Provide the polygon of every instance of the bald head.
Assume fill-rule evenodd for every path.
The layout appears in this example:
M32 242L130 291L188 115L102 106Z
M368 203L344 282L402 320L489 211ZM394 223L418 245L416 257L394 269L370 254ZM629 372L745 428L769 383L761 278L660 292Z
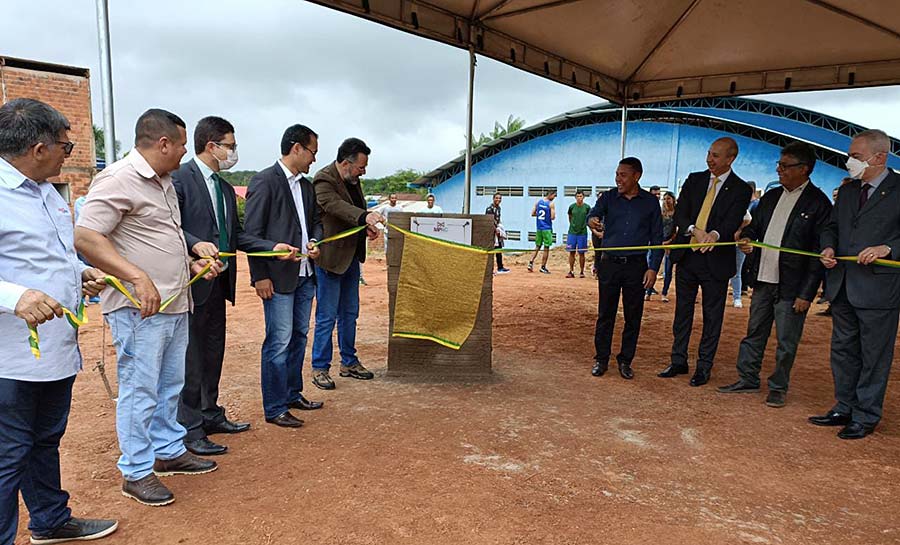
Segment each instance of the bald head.
M738 154L738 147L737 143L733 138L727 137L723 137L714 141L709 148L707 156L707 164L710 171L714 176L719 176L730 170L732 164Z

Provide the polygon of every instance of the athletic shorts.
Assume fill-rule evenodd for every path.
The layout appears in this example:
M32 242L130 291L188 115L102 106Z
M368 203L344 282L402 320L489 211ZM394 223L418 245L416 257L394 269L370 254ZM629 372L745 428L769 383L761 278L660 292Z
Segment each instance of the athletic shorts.
M569 252L573 252L577 250L580 254L586 253L588 246L587 238L588 238L587 234L578 235L568 234L567 239L566 250Z
M542 246L549 248L553 245L554 239L552 231L548 230L537 230L536 234L535 243L535 248L539 248Z

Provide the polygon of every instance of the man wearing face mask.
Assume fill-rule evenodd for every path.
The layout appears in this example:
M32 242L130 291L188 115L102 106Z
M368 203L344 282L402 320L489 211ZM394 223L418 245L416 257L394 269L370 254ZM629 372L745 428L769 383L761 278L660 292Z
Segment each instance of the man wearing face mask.
M220 176L220 172L231 168L239 161L233 125L223 118L210 116L199 120L194 133L195 158L182 164L172 175L179 202L183 234L194 257L218 256L219 251L232 253L237 249L246 252L287 250L292 253L279 259L292 260L297 250L289 244L273 242L245 233L238 218L236 197L233 187ZM237 273L236 258L223 259L225 269L212 281L195 283L192 287L194 310L189 319L189 338L185 366L185 382L179 401L178 420L186 428L185 447L197 455L214 455L226 453L227 447L210 441L208 435L219 433L233 434L249 430L250 424L228 421L223 408L217 402L226 340L226 299L234 305Z
M867 130L856 135L851 142L848 154L847 169L854 180L841 186L831 217L820 237L822 262L829 271L826 296L831 303L833 325L830 357L835 386L836 403L825 415L809 417L810 423L821 426L843 426L837 437L843 439L860 439L872 433L880 420L892 361L900 314L900 269L873 264L876 259L900 260L900 175L885 167L892 142L882 130ZM857 256L857 263L836 260L834 256Z

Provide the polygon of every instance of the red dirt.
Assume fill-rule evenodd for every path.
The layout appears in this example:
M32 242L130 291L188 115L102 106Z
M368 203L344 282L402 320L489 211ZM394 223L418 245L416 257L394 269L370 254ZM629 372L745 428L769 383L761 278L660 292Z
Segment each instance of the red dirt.
M561 256L553 256L550 276L525 272L524 259L509 257L513 273L495 278L494 377L484 382L398 379L386 376L387 296L384 262L373 257L366 266L358 346L362 361L378 375L370 383L337 378L337 390L323 393L307 382L307 397L327 402L324 410L301 414L307 425L291 431L263 423L259 386L259 353L263 332L262 306L242 277L237 307L229 310L228 345L220 398L234 419L253 422L252 432L215 438L231 448L214 474L165 478L178 500L166 508L148 508L121 496L113 408L93 367L100 355L100 310L92 305L81 339L86 369L76 383L69 428L62 445L62 472L75 516L118 517L121 529L103 543L267 544L271 543L400 544L651 544L796 543L801 544L900 543L900 520L896 513L900 487L900 414L897 384L889 387L885 420L872 437L854 443L835 439L836 430L811 426L805 419L830 407L833 385L828 362L830 319L811 315L800 347L787 407L773 410L763 404L765 394L720 396L713 387L732 381L738 345L750 310L728 308L712 383L702 388L688 388L687 377L665 380L654 377L668 362L674 305L653 301L646 306L633 382L622 380L614 369L601 379L590 376L597 287L591 279L565 279ZM27 515L23 507L18 543L27 543ZM114 351L107 347L108 372L115 385ZM771 371L774 347L770 346L763 373ZM618 348L621 314L614 344Z

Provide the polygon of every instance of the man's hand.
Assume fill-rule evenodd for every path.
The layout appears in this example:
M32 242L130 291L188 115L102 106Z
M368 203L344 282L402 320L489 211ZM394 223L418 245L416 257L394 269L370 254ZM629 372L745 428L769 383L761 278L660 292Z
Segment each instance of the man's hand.
M707 232L702 229L695 227L691 235L696 239L698 243L704 244L709 243L714 243L718 241L718 233L714 231ZM715 246L705 246L698 249L699 252L704 253L711 251Z
M809 309L812 302L805 300L798 297L794 300L793 308L794 312L798 314L805 314Z
M208 242L201 241L195 244L190 250L198 257L218 257L219 250L215 244Z
M132 281L134 287L135 295L141 305L140 313L143 320L159 312L159 308L161 303L161 298L157 289L153 282L147 274L142 271L140 276L136 280Z
M316 246L312 241L307 244L307 254L309 258L314 260L318 258L320 254L320 250L318 246Z
M373 240L377 239L379 232L379 230L375 227L371 225L367 225L366 232L367 236L369 240Z
M743 253L747 255L751 254L753 251L753 247L750 243L750 239L745 237L739 240L737 246L739 250Z
M648 269L644 274L643 284L645 289L650 289L655 283L657 276L657 271L650 269Z
M254 285L255 285L256 292L259 297L264 300L268 300L272 298L274 291L273 285L271 279L265 279L261 280L257 280Z
M201 259L192 262L190 268L192 276L200 273L207 265L211 263L210 269L202 277L203 279L208 281L214 279L221 271L224 265L220 260Z
M82 276L82 291L84 296L89 297L94 297L99 295L102 290L106 288L107 284L105 282L105 273L95 268L88 268L83 271Z
M374 228L376 224L380 223L384 224L387 221L385 217L379 213L375 212L371 212L366 215L365 221L367 225Z
M63 311L60 303L45 293L37 290L29 289L22 294L15 307L14 312L16 316L26 321L29 326L34 327L56 317L63 317Z
M286 243L277 243L272 249L272 251L288 251L291 253L283 256L278 256L277 259L285 261L298 261L301 259L296 255L300 252L299 248L294 247Z
M592 217L588 219L588 226L593 230L599 230L601 226L600 218L596 217Z
M823 265L826 269L832 269L837 265L837 261L838 260L834 259L835 255L834 249L830 247L822 249L820 260Z
M885 245L880 245L864 248L858 255L858 260L859 264L866 265L872 264L877 259L886 257L890 255L890 248Z

